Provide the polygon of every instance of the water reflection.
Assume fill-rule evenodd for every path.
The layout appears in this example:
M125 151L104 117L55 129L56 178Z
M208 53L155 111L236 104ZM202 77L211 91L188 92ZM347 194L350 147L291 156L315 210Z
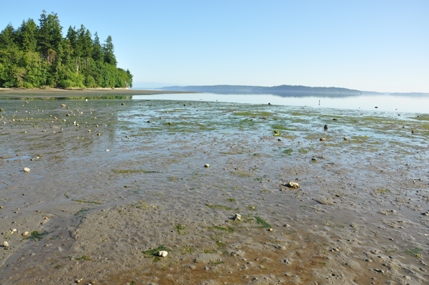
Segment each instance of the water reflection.
M429 112L429 96L397 95L367 95L351 96L347 95L343 96L332 96L330 97L325 94L314 95L310 96L291 96L267 94L224 94L202 93L194 93L190 94L175 94L143 95L139 95L133 96L133 99L140 100L144 99L149 100L176 100L220 102L259 104L288 105L295 106L307 106L317 108L329 108L359 110L377 110L378 112L419 113L425 113Z

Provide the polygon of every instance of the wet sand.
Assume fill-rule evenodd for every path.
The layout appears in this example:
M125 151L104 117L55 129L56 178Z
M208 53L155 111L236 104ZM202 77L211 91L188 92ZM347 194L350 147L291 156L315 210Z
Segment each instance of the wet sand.
M0 247L0 284L106 284L428 284L428 260L429 216L425 215L429 200L428 152L429 118L420 114L382 115L376 112L331 110L283 106L171 101L124 100L52 101L41 100L27 101L8 100L0 102L0 176L0 242L7 241L9 247ZM298 190L284 186L290 180L300 184ZM156 257L159 250L167 250L167 257ZM240 221L233 218L238 212Z

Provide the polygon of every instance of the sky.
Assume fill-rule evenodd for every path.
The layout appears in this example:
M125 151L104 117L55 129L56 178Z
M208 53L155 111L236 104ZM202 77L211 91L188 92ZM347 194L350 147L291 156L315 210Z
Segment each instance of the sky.
M57 13L65 36L69 26L79 27L83 24L93 35L96 31L103 42L110 34L112 38L119 67L130 70L134 77L134 87L157 87L171 85L214 85L219 84L273 86L285 84L310 86L341 87L368 91L391 92L429 92L429 0L212 0L121 0L72 0L24 0L18 1L0 0L0 31L10 24L17 29L25 19L33 18L37 24L42 11Z

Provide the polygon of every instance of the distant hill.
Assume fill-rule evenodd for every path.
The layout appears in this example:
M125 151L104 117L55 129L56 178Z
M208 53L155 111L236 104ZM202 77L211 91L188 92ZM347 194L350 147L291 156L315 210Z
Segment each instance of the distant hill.
M336 87L313 87L289 85L283 85L270 87L238 85L203 85L201 86L169 86L161 88L162 90L173 91L180 91L199 92L223 94L273 94L283 96L307 96L312 94L321 96L325 95L334 96L342 96L346 95L350 96L355 95L361 95L362 91Z

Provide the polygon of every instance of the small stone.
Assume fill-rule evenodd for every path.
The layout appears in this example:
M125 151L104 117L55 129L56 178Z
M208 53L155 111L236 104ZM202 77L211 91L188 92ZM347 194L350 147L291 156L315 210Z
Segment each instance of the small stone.
M320 138L320 141L326 141L326 138Z
M3 209L5 207L1 206L0 205L0 209Z
M326 124L325 123L324 128L325 131L328 130L328 125Z
M122 102L121 105L124 106L126 104Z
M62 108L66 107L66 104L61 104L61 107L64 107Z
M30 172L30 168L26 167L24 167L23 171L26 172Z
M348 137L345 137L343 138L345 142L346 141L348 140Z
M17 232L17 229L14 228L13 230L12 228L10 234L13 234Z
M108 152L111 150L107 149L104 151Z
M166 257L168 254L168 252L166 251L159 251L158 256L162 257Z
M24 238L25 237L29 235L30 233L27 231L25 231L25 232L21 234Z
M209 164L205 164L204 166L205 168L209 168L211 166Z
M233 220L240 221L241 221L241 215L237 213L236 213L233 218Z
M3 247L6 249L8 249L10 246L8 242L6 241L3 242Z
M291 188L296 189L300 187L299 183L291 181L283 185L288 187Z
M279 143L281 141L283 140L280 138L278 138Z
M268 231L273 232L273 229L271 228L269 228Z

